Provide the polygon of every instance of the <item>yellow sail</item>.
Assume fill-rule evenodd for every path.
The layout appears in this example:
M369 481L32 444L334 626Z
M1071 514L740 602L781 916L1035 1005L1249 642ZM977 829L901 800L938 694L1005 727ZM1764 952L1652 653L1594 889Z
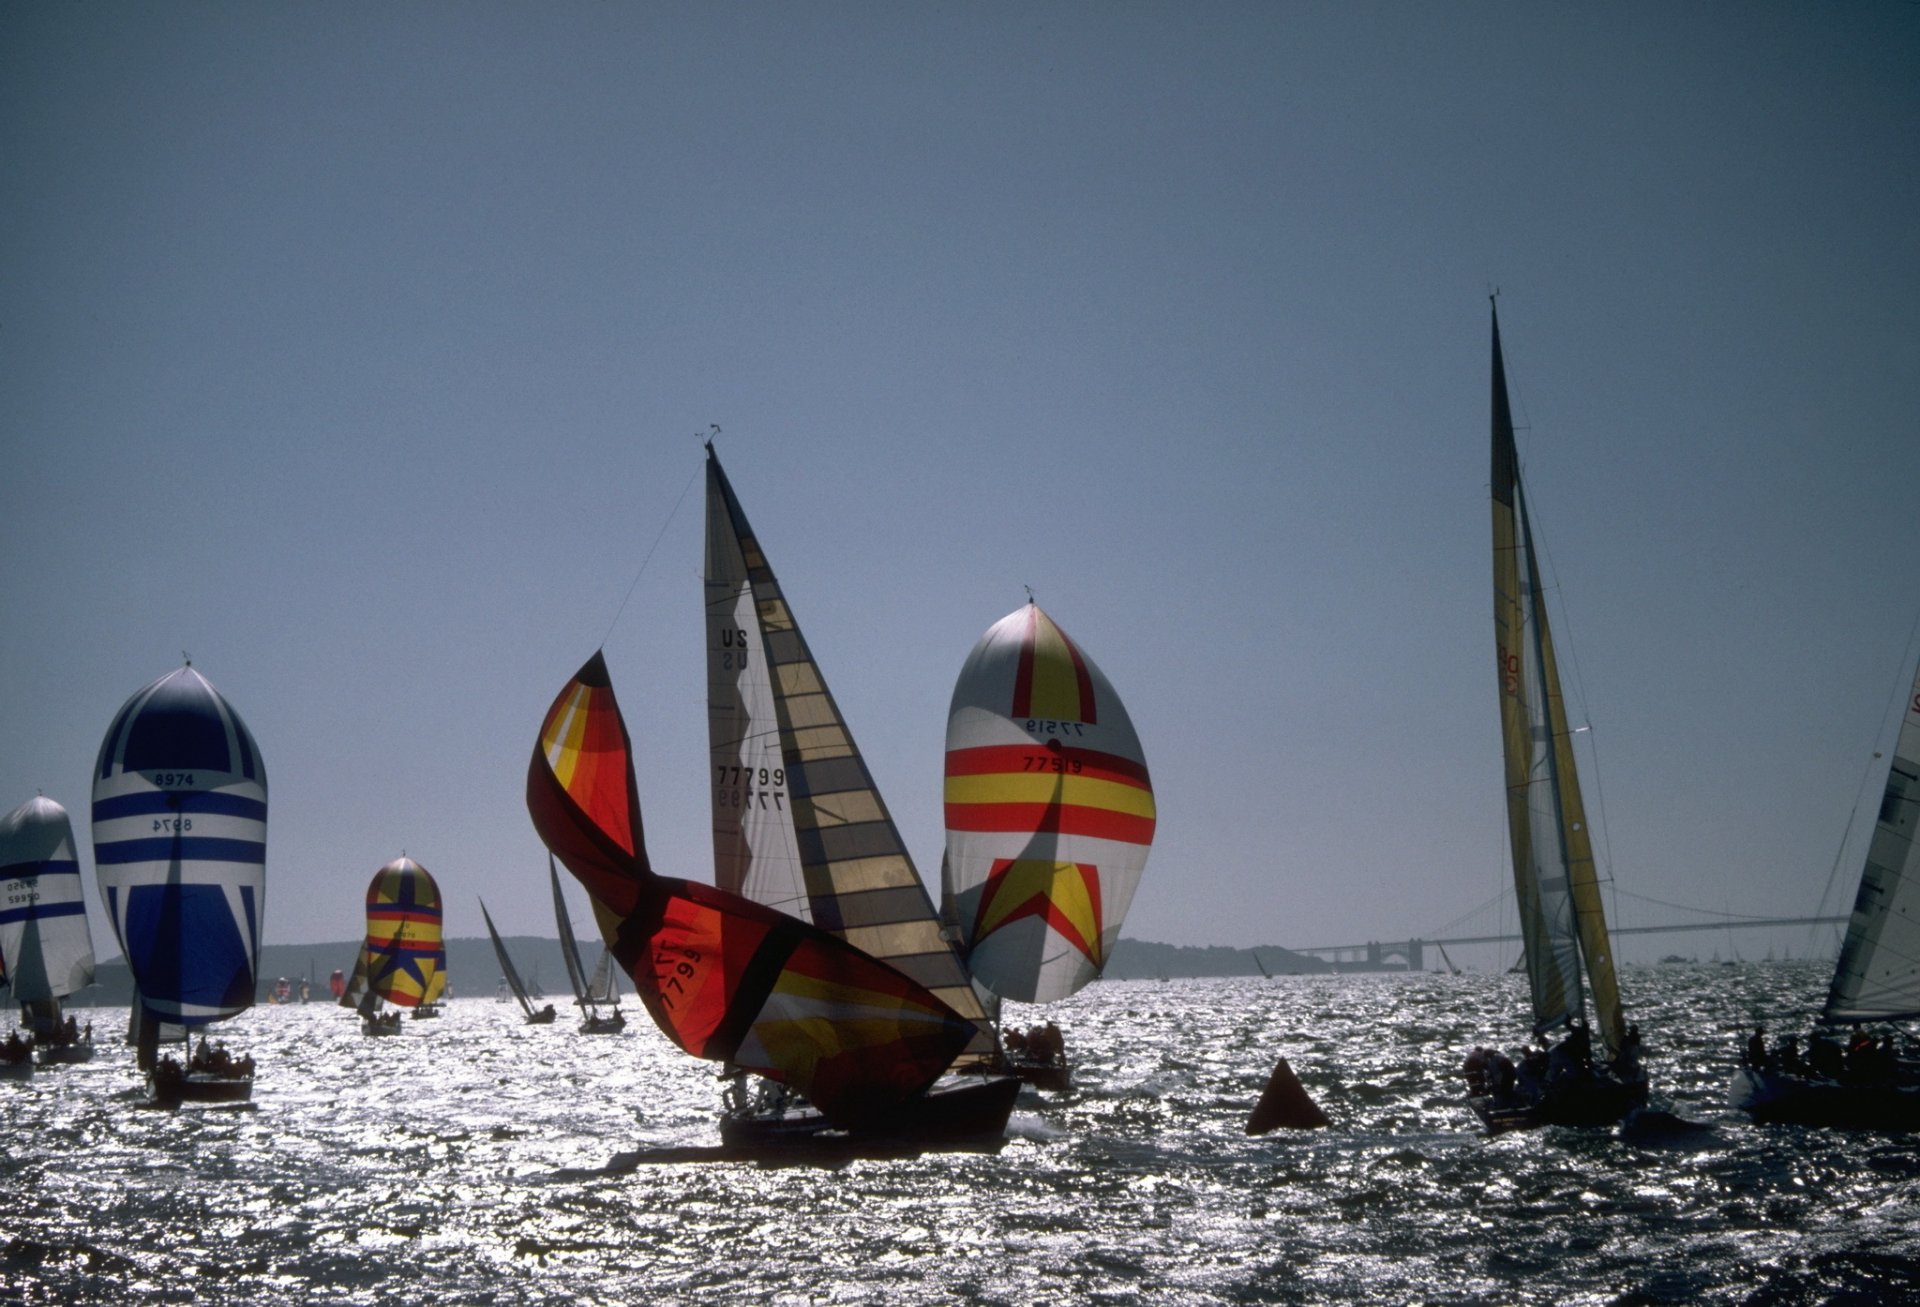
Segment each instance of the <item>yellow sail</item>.
M1619 1049L1625 1026L1538 566L1519 473L1496 314L1493 325L1492 400L1492 500L1496 639L1510 835L1516 892L1537 1029L1544 1030L1583 1015L1582 971L1592 991L1601 1041L1609 1056Z

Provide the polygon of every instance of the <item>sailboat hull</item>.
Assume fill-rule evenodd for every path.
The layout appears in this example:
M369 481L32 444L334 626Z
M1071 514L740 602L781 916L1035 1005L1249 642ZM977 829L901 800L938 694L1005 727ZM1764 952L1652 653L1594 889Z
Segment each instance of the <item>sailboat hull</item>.
M1900 1131L1920 1130L1920 1085L1904 1084L1859 1085L1778 1071L1743 1067L1736 1072L1729 1090L1730 1105L1746 1112L1758 1123Z
M803 1100L786 1110L763 1112L750 1109L726 1114L721 1121L721 1141L730 1147L752 1150L881 1146L896 1147L976 1146L1001 1141L1021 1082L1013 1077L964 1075L944 1077L924 1094L853 1130L836 1126Z
M70 1042L41 1045L36 1041L35 1056L39 1065L68 1064L78 1064L91 1061L94 1056L94 1046L90 1037Z
M243 1103L250 1101L254 1081L252 1076L231 1076L208 1072L180 1072L177 1063L169 1061L148 1074L149 1097L156 1107L177 1107L189 1102L219 1104Z
M1626 1081L1598 1075L1589 1078L1558 1081L1535 1102L1504 1101L1492 1095L1473 1095L1467 1101L1491 1134L1554 1125L1577 1127L1597 1127L1611 1125L1648 1102L1649 1087L1644 1077Z

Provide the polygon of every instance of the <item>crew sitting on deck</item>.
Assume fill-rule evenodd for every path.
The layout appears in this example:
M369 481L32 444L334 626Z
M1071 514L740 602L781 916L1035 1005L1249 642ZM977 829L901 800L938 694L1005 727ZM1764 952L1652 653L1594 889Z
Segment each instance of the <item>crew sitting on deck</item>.
M0 1045L0 1057L9 1062L19 1062L29 1055L30 1045L24 1040L17 1029L10 1033L4 1045Z

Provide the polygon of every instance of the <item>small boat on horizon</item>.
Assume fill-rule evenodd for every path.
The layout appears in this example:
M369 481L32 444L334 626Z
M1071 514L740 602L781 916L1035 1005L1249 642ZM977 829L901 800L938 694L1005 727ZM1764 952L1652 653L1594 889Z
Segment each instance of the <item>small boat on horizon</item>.
M502 971L499 998L502 1002L510 995L522 1009L525 1024L552 1024L556 1018L556 1012L551 1003L540 1009L534 1007L516 968L490 916L483 899L480 899L483 919Z

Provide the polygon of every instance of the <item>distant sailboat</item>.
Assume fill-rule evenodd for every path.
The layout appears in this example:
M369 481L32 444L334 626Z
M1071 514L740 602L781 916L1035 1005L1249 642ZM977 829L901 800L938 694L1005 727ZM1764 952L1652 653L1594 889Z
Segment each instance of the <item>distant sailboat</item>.
M234 1059L204 1039L185 1066L156 1052L166 1024L190 1031L236 1016L255 1004L260 933L264 910L267 780L261 753L240 717L190 663L154 682L131 697L112 720L94 769L92 836L99 889L136 986L138 1058L156 1102L247 1100L254 1084L252 1058Z
M1804 1059L1799 1050L1749 1060L1735 1073L1729 1100L1759 1121L1906 1130L1920 1129L1920 1066L1899 1057L1891 1032L1876 1038L1861 1031L1862 1024L1906 1022L1920 1016L1920 790L1920 669L1915 670L1846 934L1819 1022L1828 1030L1817 1031ZM1855 1027L1842 1047L1844 1024Z
M0 820L0 976L11 988L13 1000L20 1004L36 1057L42 1064L87 1061L94 1055L90 1021L83 1032L71 1016L63 1016L62 1001L93 983L94 958L72 829L66 810L54 800L38 795ZM0 1061L14 1061L0 1052Z
M509 990L523 1011L526 1024L551 1024L556 1018L556 1012L551 1003L540 1009L534 1007L516 968L482 900L483 919L503 974L501 984L504 989Z
M561 691L546 715L529 765L526 802L541 840L587 889L606 942L659 1029L682 1050L777 1082L808 1101L814 1114L857 1141L918 1146L953 1134L972 1139L1003 1130L1013 1093L994 1103L972 1097L974 1115L955 1114L930 1088L975 1036L976 1027L907 976L816 926L715 887L654 874L646 854L629 739L602 657L596 653ZM722 1138L730 1143L772 1143L771 1135L730 1136L724 1120ZM795 1115L794 1126L816 1139L821 1132Z
M1119 937L1123 919L1143 874L1158 819L1143 749L1123 703L1097 664L1032 600L990 627L972 649L956 680L946 732L944 899L967 969L975 981L1001 999L1044 1004L1064 999L1100 975ZM1024 1078L1065 1077L1065 1052L1050 1022L1021 1041L1008 1038L1010 1064Z
M1517 1070L1504 1054L1477 1048L1469 1059L1470 1104L1491 1130L1546 1124L1597 1125L1617 1120L1647 1100L1647 1079L1638 1059L1638 1035L1625 1024L1543 596L1543 588L1515 446L1496 314L1493 324L1492 401L1493 557L1498 674L1510 839L1526 971L1533 1002L1533 1035L1567 1029L1551 1067L1528 1057ZM1584 991L1591 987L1601 1053L1596 1058L1586 1020Z
M616 1034L624 1031L626 1023L610 984L604 976L596 976L602 986L596 991L582 966L578 947L553 858L549 853L549 871L560 947L576 1005L582 1012L581 1034ZM606 951L603 947L601 954L603 970L607 968ZM613 1009L604 1016L600 1010L604 1005Z
M438 887L428 870L404 855L384 865L374 876L365 895L367 936L339 1003L359 1011L366 1034L379 1035L398 1033L399 1009L430 1012L446 987L446 962L442 933L442 903ZM392 1003L396 1011L384 1012L382 1003Z
M773 569L711 445L707 446L705 579L711 798L716 883L722 888L818 926L923 986L975 1028L955 1067L968 1073L957 1094L936 1098L965 1119L979 1112L974 1100L1011 1103L1017 1084L997 1085L983 1075L997 1054L995 1032L831 691ZM777 1105L762 1114L751 1106L729 1114L728 1130L785 1129L787 1113Z

